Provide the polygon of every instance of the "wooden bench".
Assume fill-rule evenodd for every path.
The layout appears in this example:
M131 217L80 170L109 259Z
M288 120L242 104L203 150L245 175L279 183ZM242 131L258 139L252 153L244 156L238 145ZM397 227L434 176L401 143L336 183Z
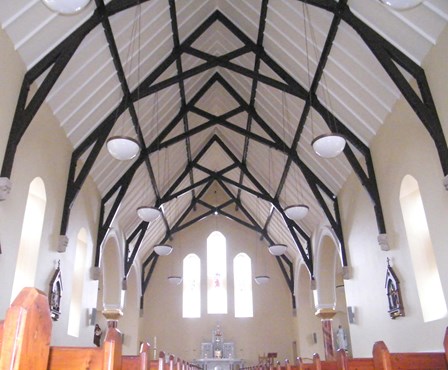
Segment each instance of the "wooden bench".
M122 369L129 370L149 370L149 343L143 343L139 356L122 356L122 350L121 333L112 325L108 327L105 340L101 348L93 347L50 347L50 343L52 323L47 298L43 292L33 288L24 288L7 311L5 319L0 325L0 370L8 370L12 369L19 370L77 370L81 369L104 370L118 370Z
M125 370L156 370L157 366L152 365L150 359L150 344L146 342L141 344L140 350L140 354L135 356L122 356L122 369Z
M448 370L446 358L446 346L445 349L445 353L441 352L425 352L403 353L390 353L384 342L381 341L374 343L373 352L374 370L419 370L423 369L430 370ZM447 338L447 331L445 337L444 344L446 344Z
M349 358L344 350L340 349L337 352L336 358L337 368L343 370L374 370L374 363L373 358Z

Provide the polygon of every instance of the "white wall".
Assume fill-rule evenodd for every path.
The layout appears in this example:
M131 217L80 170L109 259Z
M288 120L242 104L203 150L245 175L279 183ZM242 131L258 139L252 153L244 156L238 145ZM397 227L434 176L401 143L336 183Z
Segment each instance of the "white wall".
M254 233L234 222L222 217L211 217L196 224L180 235L176 235L172 243L175 250L169 257L160 257L158 261L145 295L144 315L141 321L141 340L149 340L152 345L154 335L157 336L158 350L164 350L188 360L200 357L200 342L210 342L213 330L219 321L223 331L224 341L233 341L235 345L235 356L245 359L251 363L258 363L258 355L270 352L278 352L278 359L292 358L292 343L294 339L292 325L292 303L290 294L275 258L267 250L265 243L263 248ZM206 239L216 227L227 239L228 283L228 315L207 315L206 310ZM271 276L270 283L262 286L253 284L254 318L234 318L233 300L232 265L234 256L242 251L248 253L252 261L256 260L255 245L258 241L258 257L261 261L261 252L263 252L267 267L267 274ZM199 246L201 264L202 314L200 319L182 319L182 285L176 286L169 285L166 277L173 273L181 273L180 266L184 257L193 251ZM255 267L253 274L264 274L265 270ZM180 251L176 249L181 244Z
M49 108L45 103L40 109L22 139L18 147L11 177L12 190L8 198L0 203L0 239L2 250L0 257L0 271L2 271L2 280L0 284L0 317L3 317L9 305L25 206L29 184L37 176L41 177L45 183L47 199L46 208L35 282L34 286L48 294L49 283L58 260L61 261L63 288L61 307L62 314L59 320L53 324L52 344L85 345L92 343L93 327L87 326L87 308L96 306L96 297L97 283L90 280L88 273L89 263L86 267L83 300L85 320L81 320L80 335L78 339L67 335L67 330L70 301L71 283L77 235L82 226L89 233L87 260L91 260L96 237L98 214L98 194L91 180L87 180L74 205L67 234L70 240L66 253L58 253L57 248L62 211L72 147ZM2 54L0 61L1 80L0 99L1 103L0 118L0 157L2 161L25 68L13 49L9 40L0 29L0 47Z
M349 264L353 272L353 279L346 281L347 304L355 307L357 312L356 323L350 326L354 356L371 356L372 344L378 340L384 340L391 351L442 350L443 335L448 322L448 318L424 323L419 302L399 200L399 192L402 179L407 174L414 176L419 183L445 296L448 297L448 252L446 247L448 240L446 225L448 204L448 193L442 185L443 175L435 147L427 132L407 103L401 99L395 107L371 144L371 149L391 250L387 252L381 251L376 240L378 233L372 206L365 190L361 188L359 181L352 176L339 195L345 240L347 248ZM434 84L433 94L441 120L446 132L448 113L446 102L448 78L446 67L446 53L448 42L448 33L445 32L440 43L428 58L425 64L431 88ZM395 270L400 280L406 316L391 320L387 312L388 306L384 287L387 257L391 258Z
M448 196L442 185L443 176L433 143L415 115L405 101L400 101L372 143L372 154L391 247L389 252L380 251L376 238L378 233L371 200L353 174L339 195L347 255L353 278L345 281L346 303L356 309L356 323L349 326L354 356L370 356L373 343L377 340L384 340L392 351L434 350L442 348L442 339L448 318L424 324L421 314L399 202L399 188L403 176L409 173L419 181L445 296L448 297L448 235L446 231ZM93 327L81 322L81 336L77 338L67 336L67 322L76 237L81 227L85 227L90 236L88 259L93 260L98 218L98 194L93 183L88 179L74 205L68 231L70 241L66 254L56 253L67 176L72 148L48 107L44 104L19 145L12 175L13 189L8 199L0 203L0 239L2 250L0 257L0 270L2 274L0 285L0 317L3 317L9 302L29 182L38 175L44 180L47 193L47 204L36 283L36 287L46 292L56 262L60 259L64 287L61 318L53 327L53 344L88 345L92 343ZM204 316L201 320L181 320L181 288L168 285L165 272L171 271L172 259L160 258L145 296L145 314L141 321L141 339L151 339L157 335L159 347L188 359L199 356L200 342L210 340L211 332L217 321L221 321L226 339L236 342L237 355L254 362L262 352L279 352L279 358L292 357L292 340L297 340L304 355L308 355L314 348L306 345L307 332L314 328L292 318L291 297L275 260L271 257L268 265L271 282L266 286L254 285L255 319L235 319L230 316ZM21 83L25 69L4 32L0 30L0 47L2 54L0 61L0 161L2 161ZM448 47L448 30L444 31L436 47L424 62L432 93L446 134L448 129L448 109L447 100L448 72L446 66L446 58ZM391 258L401 283L406 316L392 321L388 315L386 293L384 287L387 257ZM247 230L223 218L219 225L228 239L229 259L240 251L239 246L254 246L255 240ZM215 225L213 219L198 223L182 235L182 256L199 243L203 243L204 251L206 239ZM86 270L84 303L87 321L87 309L96 306L97 283L91 280ZM228 300L231 313L233 300ZM205 262L205 253L199 257Z

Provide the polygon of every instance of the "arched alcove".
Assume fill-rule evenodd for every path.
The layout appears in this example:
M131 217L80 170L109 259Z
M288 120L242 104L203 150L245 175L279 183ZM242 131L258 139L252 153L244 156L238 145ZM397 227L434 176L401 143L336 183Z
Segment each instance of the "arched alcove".
M410 175L405 175L402 181L400 191L400 202L411 259L424 322L428 322L440 319L447 315L447 308L433 246L419 185L416 179Z
M70 305L68 327L67 333L72 336L77 337L79 336L79 332L81 320L81 313L83 297L84 280L86 268L86 260L88 240L88 235L85 228L81 228L77 236L76 244L75 259L73 267L73 272L72 285L70 299Z
M305 264L301 262L298 267L296 296L297 298L298 325L298 355L308 358L312 357L313 353L323 353L322 340L322 333L320 319L315 316L315 311L313 295L313 291L311 288L311 280L309 272Z
M116 308L121 308L122 306L121 281L122 283L122 261L120 252L119 241L115 231L111 230L105 242L102 250L101 261L103 292L103 307Z
M338 254L335 242L329 233L323 232L318 240L315 266L317 287L315 305L317 309L324 308L335 308L336 304L336 293L335 289L336 285L336 266Z
M120 330L124 335L123 354L128 355L133 355L138 353L139 348L139 304L140 290L138 285L139 281L137 272L135 266L132 266L127 278L127 289L124 296L123 316L119 321L119 326Z
M327 226L322 226L317 230L315 239L316 245L315 255L316 259L314 267L316 272L316 277L315 306L317 310L333 310L334 314L332 322L333 330L335 334L335 351L339 348L343 348L350 351L349 342L350 344L349 326L347 312L347 307L343 274L344 269L341 262L340 253L340 244L332 229ZM345 340L339 340L342 336Z
M29 286L34 286L41 240L47 198L46 195L45 185L43 181L40 177L35 177L30 184L25 208L16 266L12 291L11 298L11 302L18 294L22 288Z

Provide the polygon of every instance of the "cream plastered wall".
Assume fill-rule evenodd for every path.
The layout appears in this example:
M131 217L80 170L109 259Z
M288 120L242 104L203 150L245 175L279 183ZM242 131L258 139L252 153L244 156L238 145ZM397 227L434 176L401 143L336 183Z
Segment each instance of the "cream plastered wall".
M98 194L92 182L87 180L73 207L67 235L70 239L66 253L57 253L58 238L72 147L48 106L43 104L18 146L11 178L12 188L8 198L0 203L0 239L2 250L0 257L0 271L2 271L2 280L0 284L0 317L4 317L6 310L9 306L25 207L30 182L38 176L44 180L47 199L35 281L35 287L48 294L50 280L59 259L61 264L63 285L61 316L59 321L53 323L52 344L77 345L87 345L92 343L93 327L87 325L87 308L96 305L97 282L92 281L89 276L89 269L92 259L92 252L96 234L98 215ZM0 157L2 161L25 68L4 32L0 29L0 47L3 53L0 59L1 93L0 115ZM71 281L77 236L82 226L87 230L88 240L83 299L79 338L67 336L67 329L70 303Z
M419 183L445 297L448 298L448 253L447 249L448 239L446 224L448 213L448 193L442 185L443 175L434 144L413 111L404 100L400 100L371 144L372 155L391 249L386 252L380 250L376 240L378 233L372 206L367 194L353 174L339 195L343 225L349 264L352 270L352 279L345 281L347 301L347 305L356 307L356 323L349 326L354 356L371 356L372 347L375 341L383 339L391 351L441 350L444 332L448 324L447 318L425 323L422 314L399 201L399 192L402 179L407 174L414 176ZM447 120L448 77L446 67L448 33L446 31L424 63L442 124L446 130ZM391 258L395 270L400 280L406 316L391 320L387 312L388 307L384 285L385 279L387 257Z
M141 340L149 340L152 345L156 335L158 350L164 350L188 360L200 357L201 342L211 342L212 331L219 322L223 331L224 341L235 342L235 357L242 358L253 364L258 362L258 356L277 351L279 359L292 358L293 324L291 295L276 261L268 252L266 243L262 247L256 235L242 226L218 215L199 222L175 237L172 243L175 249L171 256L160 257L145 295L144 305L144 314L141 320ZM216 229L223 233L227 240L228 315L210 315L206 313L206 240L210 233ZM254 318L235 318L234 313L232 265L233 258L240 252L247 252L253 262L253 274L267 274L271 276L269 283L263 286L253 283ZM184 257L195 250L201 260L201 300L201 319L182 319L182 285L171 286L166 279L169 274L181 274L181 264ZM262 263L266 262L266 271ZM257 253L255 247L259 248Z

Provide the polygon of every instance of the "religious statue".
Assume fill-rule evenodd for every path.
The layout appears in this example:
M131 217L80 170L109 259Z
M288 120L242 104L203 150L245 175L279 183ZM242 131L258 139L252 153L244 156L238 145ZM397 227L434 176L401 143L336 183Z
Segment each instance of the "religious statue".
M344 330L340 324L337 331L336 330L336 334L337 350L342 349L345 351L349 350L348 349L348 346L346 334Z
M391 318L394 319L400 316L404 316L404 312L399 285L399 281L389 262L391 261L387 257L387 267L385 287L386 289L388 300L388 305L389 309L388 311Z
M60 261L58 261L58 264L49 285L49 297L48 295L50 309L51 317L53 321L57 321L61 313L60 309L61 305L62 289L62 281L60 265Z
M95 327L94 333L94 337L93 341L96 346L99 347L100 347L101 343L102 330L98 324L96 324Z

